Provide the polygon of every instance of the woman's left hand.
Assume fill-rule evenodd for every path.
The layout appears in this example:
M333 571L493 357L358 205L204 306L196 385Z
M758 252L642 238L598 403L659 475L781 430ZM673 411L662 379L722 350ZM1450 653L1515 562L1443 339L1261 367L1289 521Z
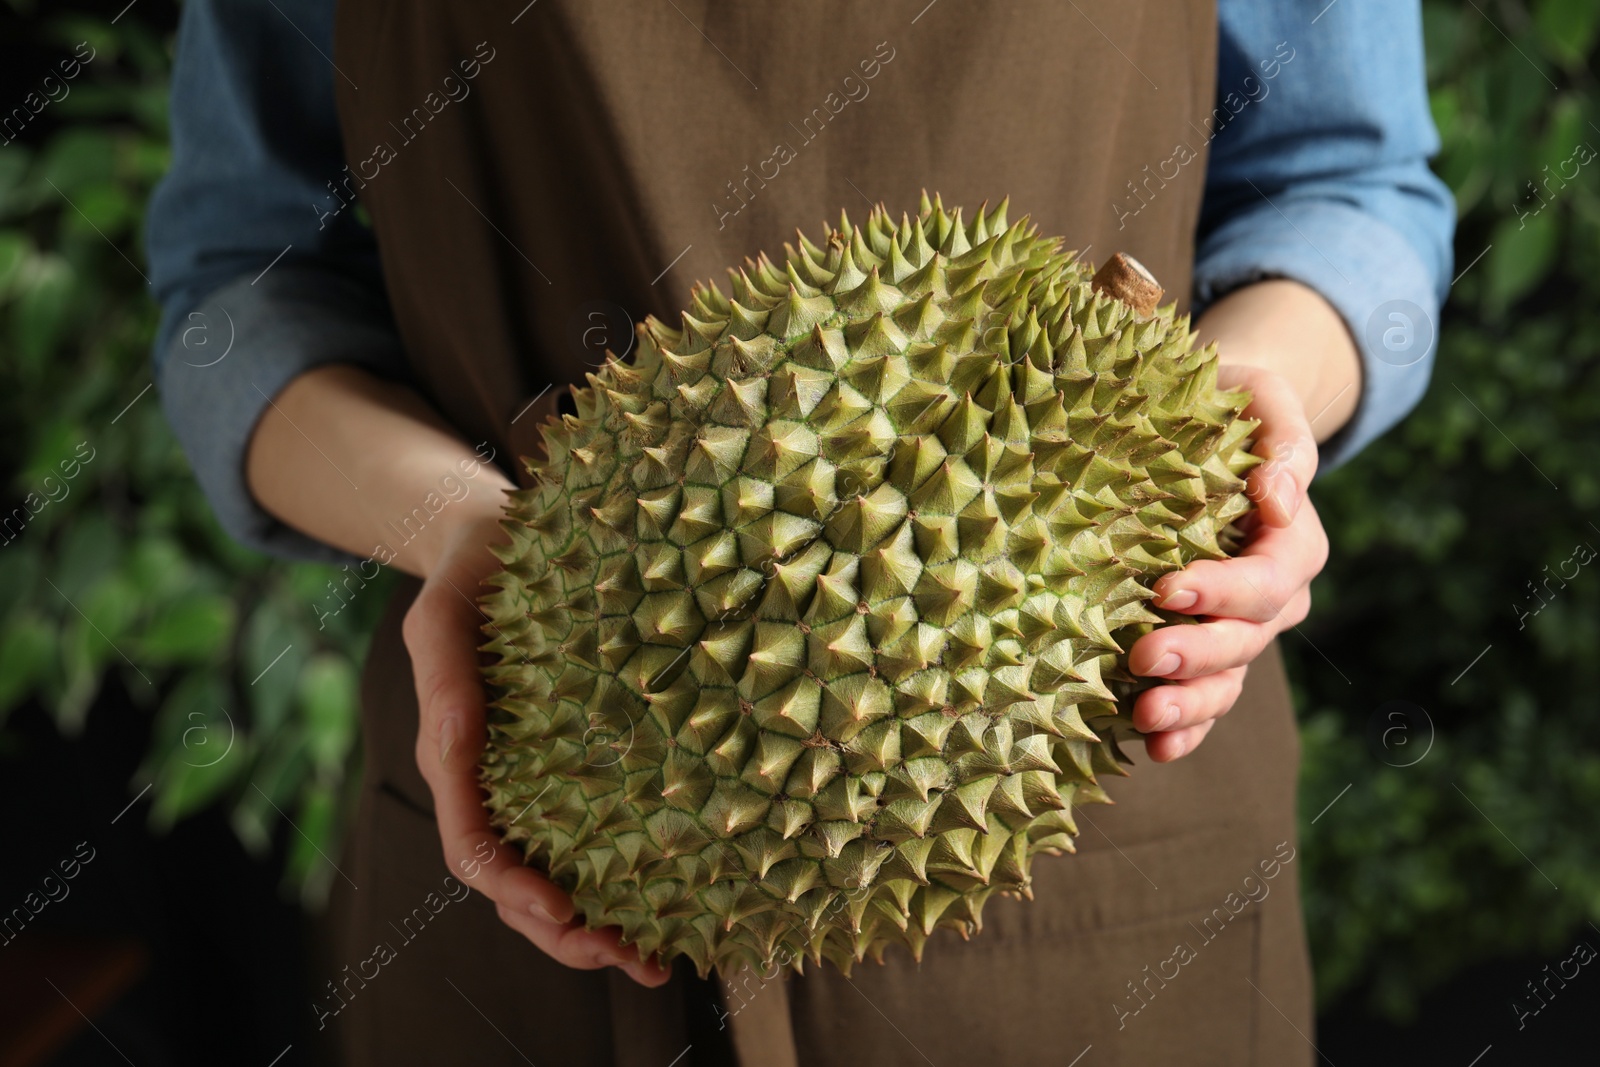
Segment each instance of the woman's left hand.
M1249 473L1246 491L1257 509L1240 521L1248 536L1240 555L1223 561L1202 560L1161 578L1154 587L1158 608L1197 616L1199 625L1167 625L1141 638L1131 649L1129 667L1134 674L1168 680L1139 694L1131 720L1145 735L1146 753L1155 762L1169 762L1192 752L1239 697L1248 667L1279 633L1304 621L1310 609L1310 584L1328 559L1328 539L1306 492L1318 463L1317 446L1299 397L1284 377L1259 367L1237 365L1220 368L1219 386L1248 389L1254 398L1244 414L1260 421L1253 452L1265 460Z

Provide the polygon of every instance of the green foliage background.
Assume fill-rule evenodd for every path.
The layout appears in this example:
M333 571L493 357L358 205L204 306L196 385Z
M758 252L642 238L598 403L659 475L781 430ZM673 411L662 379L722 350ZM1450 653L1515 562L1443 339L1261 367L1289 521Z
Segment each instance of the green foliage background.
M1420 408L1401 428L1319 483L1314 495L1336 546L1309 623L1287 638L1304 726L1303 819L1307 914L1324 1002L1364 986L1375 1009L1403 1017L1424 991L1472 962L1520 951L1557 952L1586 919L1600 920L1600 863L1586 822L1600 806L1600 567L1544 588L1551 604L1524 621L1532 591L1583 543L1599 546L1600 436L1600 160L1531 190L1600 145L1594 63L1600 7L1591 0L1426 5L1430 83L1445 150L1437 165L1460 200L1459 279L1446 314L1434 385ZM170 42L140 27L136 12L113 25L68 16L45 24L65 51L87 39L99 53L51 116L65 123L38 151L0 146L0 448L12 476L1 500L37 512L13 541L0 534L0 719L26 700L38 700L70 734L106 686L119 683L153 718L153 742L130 794L152 783L151 821L160 828L213 803L227 806L241 841L264 854L275 839L288 847L285 887L315 904L325 893L355 778L356 665L386 591L370 587L320 629L315 605L331 605L334 568L274 563L234 545L217 528L160 413L146 361L157 314L145 293L139 230L143 201L167 164L165 98ZM1390 699L1411 700L1432 720L1374 746ZM82 442L95 456L66 481L60 466Z
M96 696L115 683L154 717L151 745L129 796L153 783L149 819L160 829L210 804L226 804L244 845L264 855L278 837L287 849L286 886L320 901L331 878L344 807L353 782L357 664L385 591L371 586L323 625L312 606L338 606L326 583L344 575L326 566L283 566L235 545L218 528L160 411L147 360L159 313L147 294L139 232L145 200L168 163L166 116L170 40L141 28L135 12L114 25L75 16L46 22L48 39L69 54L84 40L96 51L65 97L40 113L62 124L36 153L19 141L0 148L0 452L10 472L0 523L23 507L27 526L0 531L0 721L25 699L38 699L68 734L79 731Z
M1571 578L1576 546L1600 549L1600 129L1600 104L1594 72L1600 5L1591 0L1479 3L1425 4L1433 110L1445 147L1436 166L1458 198L1457 282L1446 310L1434 383L1417 412L1348 467L1321 480L1314 494L1335 546L1304 638L1290 637L1304 730L1303 825L1349 784L1352 788L1306 832L1307 919L1324 1001L1360 986L1376 1007L1401 1017L1413 1010L1419 993L1471 962L1520 951L1558 958L1587 919L1600 922L1600 856L1592 823L1600 792L1600 566L1587 565ZM1370 742L1389 722L1377 710L1391 698L1420 704L1432 722L1433 748L1412 767L1428 738L1425 727L1412 730L1413 752Z

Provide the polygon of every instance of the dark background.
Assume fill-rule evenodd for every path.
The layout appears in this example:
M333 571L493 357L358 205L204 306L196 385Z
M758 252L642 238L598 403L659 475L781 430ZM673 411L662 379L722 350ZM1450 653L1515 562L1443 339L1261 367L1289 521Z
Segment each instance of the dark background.
M0 1033L59 1014L73 1037L52 1064L258 1064L311 1062L309 949L358 767L353 763L354 670L382 593L375 590L318 631L313 611L334 571L272 563L233 545L217 530L157 409L145 360L156 317L145 288L139 228L144 198L166 166L165 91L176 5L154 1L33 5L0 3L0 108L13 108L85 40L97 58L0 153L0 454L9 473L0 500L8 513L84 441L96 456L0 553L0 908L13 908L85 840L96 856L15 942L0 949ZM1594 1060L1588 1015L1600 1002L1600 968L1586 967L1520 1028L1513 1004L1583 943L1600 950L1600 567L1573 567L1579 545L1600 546L1600 176L1600 111L1594 71L1600 7L1591 0L1425 3L1432 104L1445 146L1436 166L1458 196L1457 271L1431 392L1405 424L1312 490L1335 545L1311 621L1285 640L1303 726L1302 856L1321 1010L1317 1044L1325 1062L1370 1064L1575 1063ZM41 977L85 1006L92 1030Z

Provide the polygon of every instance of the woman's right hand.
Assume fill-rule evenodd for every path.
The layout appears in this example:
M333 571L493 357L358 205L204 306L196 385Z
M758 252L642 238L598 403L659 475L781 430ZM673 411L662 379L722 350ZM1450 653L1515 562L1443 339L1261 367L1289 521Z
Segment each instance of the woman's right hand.
M619 945L619 929L586 930L565 892L522 862L520 849L504 842L490 824L478 778L478 761L487 741L485 694L479 670L481 583L500 568L487 546L505 539L499 524L510 480L462 439L425 400L410 388L348 364L328 364L299 375L280 392L253 432L246 465L251 494L270 514L315 538L362 557L394 539L394 516L416 516L418 500L449 497L384 563L425 580L404 621L403 636L412 661L420 714L415 758L433 797L446 862L454 875L495 902L502 920L552 958L575 969L619 966L642 985L658 986L669 978L665 968L641 962L635 949ZM555 411L552 395L544 410Z
M547 878L523 863L519 847L506 844L490 824L478 775L479 760L487 741L485 693L479 670L482 616L476 603L481 583L500 568L487 546L504 539L498 503L484 499L495 494L475 492L459 504L476 506L476 511L450 516L455 526L440 540L437 556L428 563L424 584L404 619L403 636L412 661L420 714L415 759L430 789L446 862L454 874L495 902L502 921L566 967L587 970L617 965L642 986L657 987L668 981L671 972L653 961L641 962L637 950L620 944L618 927L590 931L575 917L571 898ZM434 521L445 520L454 502Z

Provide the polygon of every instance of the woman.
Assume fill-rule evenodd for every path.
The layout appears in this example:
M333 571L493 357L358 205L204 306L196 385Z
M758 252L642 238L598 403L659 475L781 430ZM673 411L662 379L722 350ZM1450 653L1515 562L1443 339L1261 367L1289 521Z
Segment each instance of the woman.
M151 259L166 318L155 356L164 404L222 521L242 542L287 556L375 561L407 574L369 653L363 699L367 775L330 957L337 970L310 1008L321 1030L337 1030L349 1062L786 1063L907 1062L1310 1063L1311 999L1294 861L1296 734L1274 636L1304 618L1327 543L1305 492L1318 467L1345 459L1404 414L1426 388L1434 316L1449 276L1452 205L1424 162L1437 143L1426 110L1417 5L1347 0L1317 11L1281 0L849 5L839 0L781 9L643 2L446 5L192 0L185 8L174 88L174 164L150 211ZM919 967L902 953L847 978L827 968L788 981L737 975L720 990L620 949L614 930L585 931L565 897L490 831L474 772L485 734L474 600L502 505L543 420L603 347L626 350L628 320L686 307L691 283L786 239L797 225L878 200L911 211L923 187L970 207L1002 196L1099 260L1119 250L1136 256L1198 312L1201 337L1221 341L1226 382L1253 390L1263 464L1250 479L1260 518L1240 559L1194 565L1159 582L1160 605L1204 620L1151 633L1132 649L1132 669L1160 680L1132 709L1152 764L1110 787L1118 806L1084 813L1078 856L1037 863L1034 901L991 903L980 937L935 939ZM448 874L479 893L401 928ZM235 343L221 362L190 353L184 341L228 321Z

